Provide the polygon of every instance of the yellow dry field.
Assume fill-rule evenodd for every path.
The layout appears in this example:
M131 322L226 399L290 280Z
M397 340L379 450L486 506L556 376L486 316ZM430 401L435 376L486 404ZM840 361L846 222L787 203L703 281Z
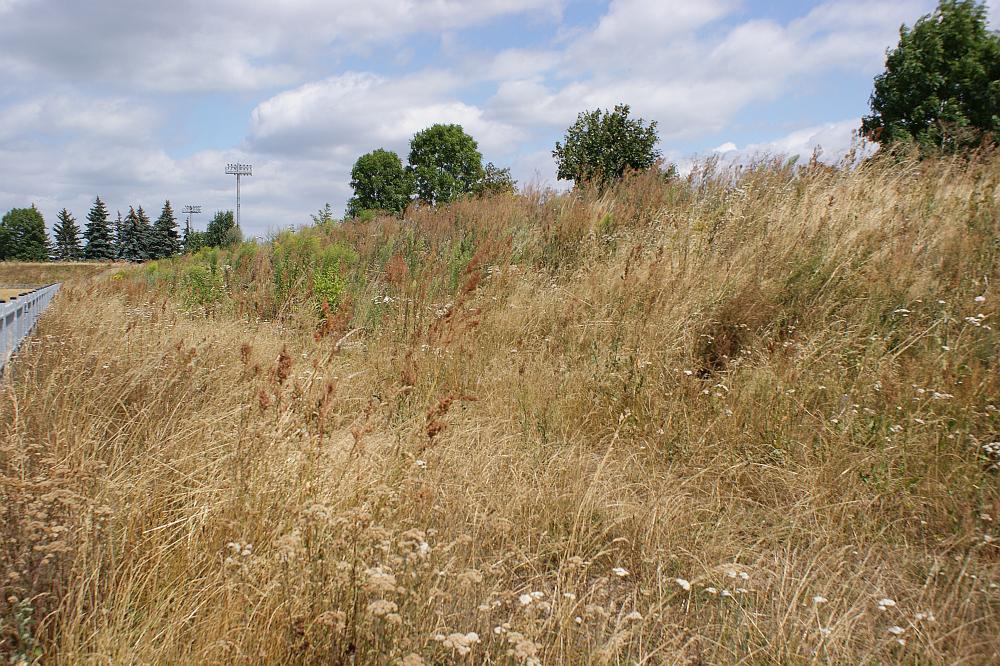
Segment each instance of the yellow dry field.
M112 262L6 262L0 262L0 285L43 285L75 279L82 279L98 274L115 266Z
M1 653L13 663L81 664L987 664L1000 662L1000 338L997 333L1000 157L988 153L967 161L877 160L854 171L770 166L667 183L654 175L636 176L610 193L537 193L414 211L406 218L310 229L263 247L244 246L66 283L5 380L0 401Z
M0 301L6 301L14 297L20 296L29 293L32 289L18 288L12 289L0 287Z

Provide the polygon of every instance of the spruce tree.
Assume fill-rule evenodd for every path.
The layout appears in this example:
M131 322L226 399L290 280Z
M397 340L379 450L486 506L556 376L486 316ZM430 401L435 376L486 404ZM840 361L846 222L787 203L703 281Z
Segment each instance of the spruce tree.
M154 239L154 234L152 222L141 206L136 209L136 216L138 221L137 234L139 241L139 245L141 252L141 262L152 258L152 251Z
M123 259L123 249L126 231L125 223L119 209L114 226L114 258L119 260Z
M84 253L85 259L100 260L107 260L116 258L115 241L108 221L109 213L105 204L98 196L87 217L87 222L83 235L86 242Z
M67 209L63 208L58 214L58 220L54 227L54 239L53 254L55 259L60 261L77 260L81 258L83 254L80 239L80 229L75 219Z
M176 220L169 199L164 204L161 214L153 226L151 257L155 259L170 257L179 253L181 248Z
M119 254L121 259L132 262L141 262L149 259L149 249L151 238L151 226L149 220L141 206L137 209L130 206L128 214L120 224L119 239Z

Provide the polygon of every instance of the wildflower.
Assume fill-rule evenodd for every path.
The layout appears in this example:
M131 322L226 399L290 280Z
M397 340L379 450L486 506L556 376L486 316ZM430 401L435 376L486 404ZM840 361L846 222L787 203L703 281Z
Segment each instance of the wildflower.
M936 619L933 613L929 611L921 611L914 614L915 621L927 621L932 622Z
M480 636L475 632L470 632L466 634L456 632L445 636L439 634L434 637L441 642L444 647L458 652L459 656L469 655L474 645L480 642Z
M383 599L370 602L367 606L366 609L368 613L376 617L384 617L397 612L399 607L394 602Z
M406 655L402 660L398 662L399 666L425 666L424 660L418 655L414 653L409 653L411 654Z
M418 468L422 469L426 469L427 465L426 461L421 459L417 459L414 463Z
M574 622L577 624L582 624L583 620L583 618L579 616L577 616L574 618Z
M634 610L624 617L624 621L641 621L644 617L637 611Z
M627 569L620 567L615 567L612 571L616 576L621 577L626 577L629 575L629 571Z
M529 594L523 594L519 596L519 600L522 605L527 606L533 602L533 597Z
M814 605L819 605L824 604L828 602L827 598L821 595L815 595L812 600Z
M978 303L982 303L986 300L985 296L981 295L974 297L974 302Z
M705 588L704 587L704 591L709 594L715 595L718 594L718 589L712 586L710 586Z
M829 636L832 632L832 629L828 627L820 627L819 631L820 631L821 635L825 636Z
M564 592L562 596L566 599L571 601L575 601L577 598L576 594L575 594L571 592Z
M905 629L897 625L893 625L886 630L894 635L898 636L904 633Z
M683 590L687 591L691 591L691 585L689 581L685 579L681 578L676 578L675 581Z

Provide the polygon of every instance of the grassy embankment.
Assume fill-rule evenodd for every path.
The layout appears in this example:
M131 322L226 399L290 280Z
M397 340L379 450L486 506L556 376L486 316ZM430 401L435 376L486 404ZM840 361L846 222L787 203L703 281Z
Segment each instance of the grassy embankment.
M996 308L1000 156L972 162L872 163L853 173L814 168L794 174L778 166L672 184L640 175L610 194L469 201L408 217L283 235L271 245L200 254L65 286L3 392L0 454L4 654L41 653L48 663L509 663L940 663L996 661L1000 633L999 446Z

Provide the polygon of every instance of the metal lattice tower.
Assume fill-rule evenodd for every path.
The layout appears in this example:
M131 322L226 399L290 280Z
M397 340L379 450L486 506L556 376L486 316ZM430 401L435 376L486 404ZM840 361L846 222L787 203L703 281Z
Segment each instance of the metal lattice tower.
M200 205L186 205L181 212L187 214L186 231L187 235L190 236L191 230L191 223L193 214L198 214L202 213Z
M252 176L252 165L237 163L231 163L226 165L226 174L232 175L236 175L237 193L236 218L236 226L240 229L240 182L241 176Z

